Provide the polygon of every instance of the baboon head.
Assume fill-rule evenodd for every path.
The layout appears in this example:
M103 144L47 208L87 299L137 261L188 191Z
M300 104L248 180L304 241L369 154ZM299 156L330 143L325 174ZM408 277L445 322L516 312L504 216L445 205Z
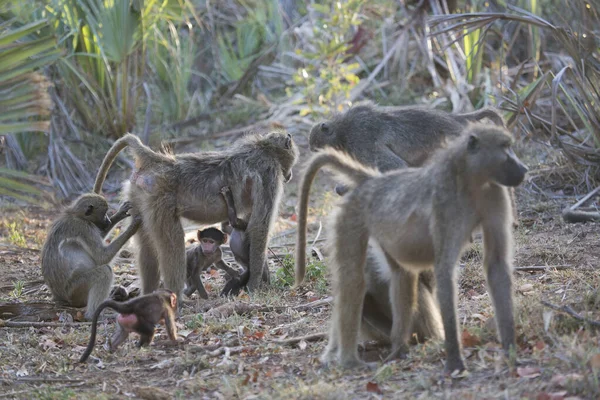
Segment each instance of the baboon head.
M504 129L482 124L471 124L468 129L466 141L467 153L467 168L475 174L487 181L492 181L501 185L514 187L519 185L523 180L528 169L518 158L512 150L513 139L510 133Z
M309 136L309 144L310 150L314 152L327 146L342 150L346 145L346 141L350 132L360 132L369 135L378 124L372 120L377 115L372 102L366 101L352 107L345 112L333 115L329 120L320 122L312 127Z
M299 153L298 149L293 140L291 135L284 130L280 129L267 134L261 141L266 147L267 146L280 163L285 183L292 179L292 168L298 159Z
M110 226L111 221L107 214L108 209L108 205L105 199L100 195L89 193L91 194L85 194L76 199L67 209L66 212L71 213L78 217L89 221L95 224L99 229L103 230Z
M227 242L228 236L227 234L220 230L215 228L209 228L197 231L197 235L202 251L202 253L206 255L214 253L219 247L221 245Z

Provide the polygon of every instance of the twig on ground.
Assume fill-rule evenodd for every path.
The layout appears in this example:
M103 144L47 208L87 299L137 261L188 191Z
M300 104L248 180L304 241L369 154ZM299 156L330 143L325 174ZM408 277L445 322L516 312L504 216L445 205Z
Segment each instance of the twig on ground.
M314 341L318 341L327 338L327 332L321 332L319 333L311 334L303 336L284 339L276 339L271 341L271 342L283 345L293 345L302 341L307 341L305 342Z
M23 328L34 327L38 328L45 327L71 327L80 326L91 325L91 322L48 322L18 321L7 321L0 319L0 328L4 327L15 328Z
M304 311L313 308L329 304L333 299L331 296L324 299L317 300L309 303L295 306L269 306L236 302L230 302L210 310L205 313L205 316L210 317L214 317L225 318L230 316L233 314L247 314L255 311L258 312L263 312L284 311L288 309L292 309L298 311Z
M543 271L555 269L558 270L564 270L572 268L572 266L570 265L558 265L556 266L528 266L514 267L515 272L516 271Z
M600 321L592 320L584 317L579 314L568 305L560 306L555 305L544 300L542 300L541 303L546 306L557 311L566 313L571 316L577 320L581 321L593 327L600 327Z
M9 378L0 378L0 382L5 382L9 383L14 382L28 382L43 383L62 382L75 383L82 382L82 379L61 378L43 377L38 377L32 376L34 377L17 377L13 379Z

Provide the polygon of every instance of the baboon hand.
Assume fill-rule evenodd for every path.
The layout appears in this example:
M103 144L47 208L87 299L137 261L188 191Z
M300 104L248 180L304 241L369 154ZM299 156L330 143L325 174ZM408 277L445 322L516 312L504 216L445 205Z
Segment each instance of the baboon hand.
M127 215L130 216L129 211L130 210L131 210L133 206L131 202L129 201L125 201L120 207L118 211L117 210L117 214L121 214L122 213Z
M221 188L220 191L221 194L225 195L229 193L231 191L229 186L225 186Z

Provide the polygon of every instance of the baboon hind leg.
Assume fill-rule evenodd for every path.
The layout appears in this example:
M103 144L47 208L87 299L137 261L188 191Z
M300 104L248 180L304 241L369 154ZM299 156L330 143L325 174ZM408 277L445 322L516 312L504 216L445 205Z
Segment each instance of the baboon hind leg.
M182 293L185 284L187 268L186 264L185 245L185 236L184 231L178 216L173 212L168 212L175 209L175 204L161 204L161 209L152 213L152 218L149 219L149 225L144 222L152 236L154 244L156 245L159 268L164 280L165 287L170 290L176 293L178 301L181 304L183 298Z
M86 311L84 317L88 320L92 318L100 303L108 298L113 281L113 274L110 265L101 265L101 266L90 268L85 268L81 267L72 274L69 279L68 287L70 287L70 303L74 306L79 306L86 305Z
M148 234L146 225L142 225L135 236L137 245L136 260L140 275L142 290L142 294L150 294L158 288L160 280L159 262L155 250L155 246L149 234Z
M332 320L332 328L330 337L333 341L321 360L327 361L333 346L337 344L337 360L344 367L352 367L364 365L364 362L359 359L357 348L360 325L366 286L364 272L368 242L368 231L361 218L357 218L356 215L346 215L352 213L349 207L348 211L342 209L336 219L336 234L334 242L333 266L335 299Z

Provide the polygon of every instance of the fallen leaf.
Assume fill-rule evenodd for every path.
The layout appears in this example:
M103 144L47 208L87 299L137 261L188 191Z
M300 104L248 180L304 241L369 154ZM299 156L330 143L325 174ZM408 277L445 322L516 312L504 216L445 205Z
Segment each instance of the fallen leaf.
M29 374L25 366L24 365L16 372L16 376L18 377L22 377L29 376Z
M298 348L301 350L305 350L307 347L307 342L305 340L301 340L298 344Z
M367 392L376 393L381 395L383 392L377 383L369 381L366 386L366 388Z
M548 332L548 330L554 315L554 311L550 310L546 310L543 312L543 316L544 328L545 332Z
M291 220L289 221L297 222L297 216L295 213L291 215L289 219Z
M536 396L536 400L564 400L564 398L567 394L567 391L561 391L559 392L555 392L549 393L545 392L541 392Z
M169 393L162 389L155 387L138 387L134 389L136 396L145 400L168 400L173 397Z
M544 350L545 346L545 342L541 340L539 340L535 343L534 348L539 351L540 351Z
M520 377L531 379L537 377L541 375L541 371L540 368L536 367L518 367L517 370L517 375Z
M590 366L593 368L591 369L600 370L600 353L597 353L590 358Z
M481 344L481 340L477 336L470 334L467 330L463 330L461 337L461 340L464 347L473 347L477 346Z

